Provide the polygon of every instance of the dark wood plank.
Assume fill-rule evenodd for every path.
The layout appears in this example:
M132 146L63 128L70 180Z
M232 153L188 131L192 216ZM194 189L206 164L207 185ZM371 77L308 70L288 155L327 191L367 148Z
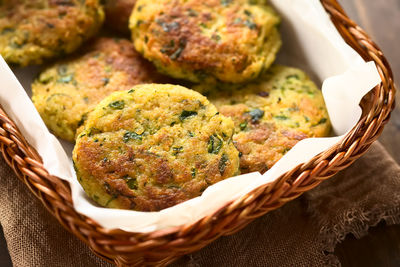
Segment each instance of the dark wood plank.
M373 39L380 47L392 66L395 78L400 78L400 55L398 48L400 41L400 0L394 0L379 1L373 0L340 0L340 2L350 17L366 30ZM400 225L390 226L386 226L385 223L381 223L376 227L370 229L369 234L361 239L357 239L352 235L348 235L344 241L336 247L335 252L343 266L361 266L365 267L372 266L385 266L389 267L400 266ZM392 115L391 121L386 126L384 131L379 139L397 162L400 162L400 108L397 106ZM397 93L397 103L400 103L399 93Z
M388 226L384 223L380 223L377 227L370 229L369 234L361 239L357 239L352 235L348 235L344 241L335 247L335 253L338 257L343 267L352 266L374 267L378 266L395 267L400 266L400 225L396 225Z
M12 265L10 257L8 253L7 245L6 244L1 226L0 224L0 266L5 267L12 267Z

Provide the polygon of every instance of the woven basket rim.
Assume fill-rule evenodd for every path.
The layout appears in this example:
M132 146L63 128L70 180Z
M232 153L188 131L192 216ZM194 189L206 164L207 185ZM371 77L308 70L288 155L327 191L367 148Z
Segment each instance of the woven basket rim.
M71 191L67 182L49 174L42 164L41 158L34 148L30 146L14 123L0 106L0 144L3 157L22 181L67 230L71 232L88 245L99 256L120 266L135 264L167 264L182 255L198 250L222 235L231 234L243 228L254 219L291 201L348 166L363 154L378 137L389 119L395 104L395 88L391 68L380 49L358 25L349 18L336 0L320 0L345 41L367 61L374 60L382 80L362 101L363 115L355 127L339 142L310 160L297 166L270 183L261 186L236 200L229 202L214 212L193 223L159 230L147 233L128 232L120 229L105 229L91 219L75 211L72 204ZM158 251L153 251L156 247Z

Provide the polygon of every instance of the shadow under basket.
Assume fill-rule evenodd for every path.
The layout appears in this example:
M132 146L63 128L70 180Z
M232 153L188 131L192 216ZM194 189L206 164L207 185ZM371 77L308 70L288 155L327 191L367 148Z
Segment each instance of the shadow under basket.
M374 61L383 81L362 99L361 106L363 111L361 119L342 141L305 163L301 164L281 176L272 183L261 186L239 199L225 205L216 212L205 217L195 223L148 233L133 233L120 230L106 230L91 219L76 212L73 207L70 188L68 183L48 173L44 167L41 158L32 146L27 142L14 123L0 106L0 147L5 160L13 169L19 178L57 219L68 230L88 245L96 255L119 266L146 265L165 265L172 262L181 256L199 250L222 235L227 235L237 232L255 219L277 208L294 199L350 165L358 158L365 153L372 143L378 138L389 119L395 103L395 90L391 68L379 48L357 24L349 19L336 0L321 0L322 4L345 41L367 61Z

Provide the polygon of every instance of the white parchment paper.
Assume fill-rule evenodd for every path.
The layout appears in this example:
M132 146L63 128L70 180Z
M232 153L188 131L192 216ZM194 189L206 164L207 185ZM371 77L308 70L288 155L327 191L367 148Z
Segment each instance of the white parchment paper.
M95 205L86 195L76 179L71 160L72 144L61 142L48 131L29 98L30 92L30 83L37 74L38 68L33 67L21 69L10 70L4 60L0 57L0 103L7 113L12 118L31 145L35 147L43 159L44 165L50 173L68 181L71 185L74 206L77 211L93 219L106 228L118 228L128 231L147 232L194 222L218 209L223 205L242 196L261 185L272 181L285 172L306 161L340 141L344 134L352 128L360 118L361 112L359 102L364 95L381 81L374 63L365 63L357 53L347 46L334 27L318 0L270 0L282 17L281 31L284 45L278 57L278 62L306 70L317 83L322 84L322 91L335 132L339 136L327 138L312 138L301 141L267 172L263 175L256 173L245 174L222 181L208 188L201 196L164 210L157 212L140 212L102 208Z

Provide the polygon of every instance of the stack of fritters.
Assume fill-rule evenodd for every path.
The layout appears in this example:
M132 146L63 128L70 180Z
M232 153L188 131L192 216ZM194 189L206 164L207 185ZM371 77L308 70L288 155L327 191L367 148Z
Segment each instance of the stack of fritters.
M97 37L72 56L53 63L40 74L33 84L33 101L46 124L58 136L76 143L73 158L78 179L89 196L99 204L106 207L150 211L163 209L200 195L210 185L237 174L256 171L265 172L299 141L305 138L325 136L330 133L330 123L321 92L305 73L297 69L273 64L281 43L279 29L280 17L264 0L107 0L104 4L107 29L124 34L131 32L132 43L123 38ZM53 0L15 1L0 1L0 52L8 62L21 65L36 64L48 59L67 55L96 33L103 20L103 9L97 0ZM199 92L176 85L159 83L183 84Z

